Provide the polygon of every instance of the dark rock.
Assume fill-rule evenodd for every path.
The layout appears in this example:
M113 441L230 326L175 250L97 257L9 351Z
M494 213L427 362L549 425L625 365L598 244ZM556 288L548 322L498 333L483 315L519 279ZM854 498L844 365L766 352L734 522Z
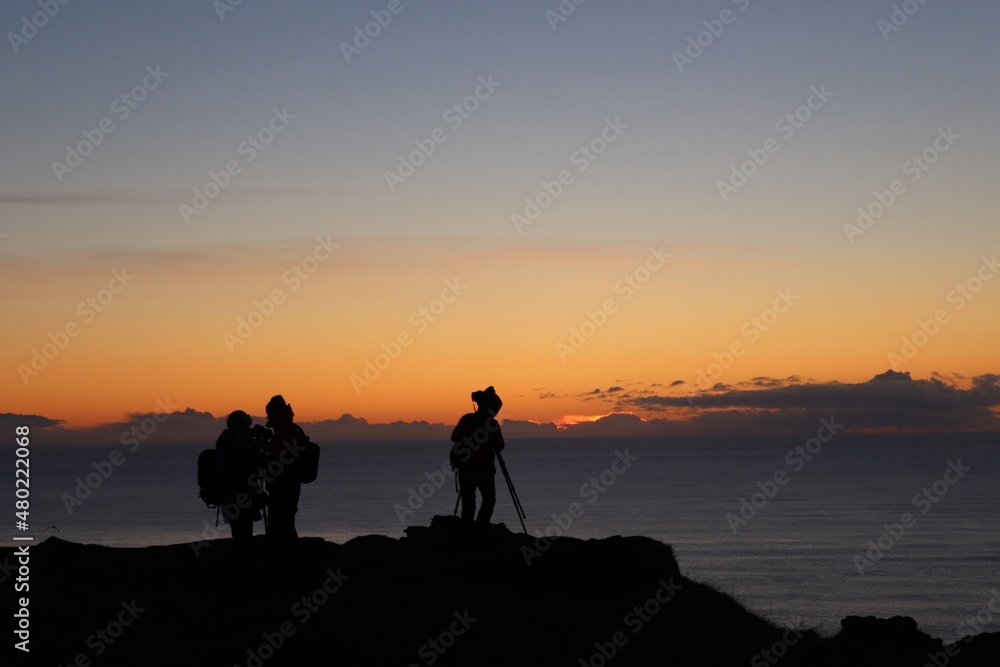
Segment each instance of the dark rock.
M237 552L230 540L217 540L202 548L187 544L127 550L76 544L52 538L32 547L30 601L32 629L30 656L18 655L16 664L46 665L181 665L271 667L282 665L610 665L773 665L780 656L780 665L892 665L921 667L945 645L919 631L911 618L847 617L836 637L822 638L813 631L781 628L754 615L723 592L682 576L670 546L647 538L617 536L599 540L564 538L541 540L497 525L482 529L466 527L452 517L436 517L428 527L410 527L402 540L373 535L353 539L342 545L306 537L292 553L270 553L263 538L254 538L249 552ZM981 635L953 646L959 651L949 664L964 667L1000 664L1000 635ZM124 617L127 608L140 609L134 619ZM12 549L0 549L0 561L12 555Z

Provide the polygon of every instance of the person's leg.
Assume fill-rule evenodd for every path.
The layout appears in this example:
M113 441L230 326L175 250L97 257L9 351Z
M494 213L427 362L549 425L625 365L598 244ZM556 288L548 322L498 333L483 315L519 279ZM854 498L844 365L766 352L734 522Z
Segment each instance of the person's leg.
M301 484L295 482L290 489L288 494L289 498L287 539L294 541L298 539L297 529L295 523L295 515L297 514L298 506L301 490Z
M245 514L231 521L230 524L233 541L241 544L247 544L252 540L253 526L253 522L250 516Z
M462 508L461 519L465 522L472 523L475 517L476 487L475 479L470 470L464 470L459 472L460 478L460 491Z
M269 512L267 528L268 541L276 543L288 540L294 533L294 514L296 509L296 504L290 496L288 488L274 488L271 492L269 504Z
M479 487L482 495L482 503L477 520L478 524L489 524L496 504L495 477L489 470L485 470L482 478L479 483Z
M277 540L283 531L286 523L286 517L280 502L276 502L272 495L272 501L269 508L268 519L266 529L266 534L269 541Z

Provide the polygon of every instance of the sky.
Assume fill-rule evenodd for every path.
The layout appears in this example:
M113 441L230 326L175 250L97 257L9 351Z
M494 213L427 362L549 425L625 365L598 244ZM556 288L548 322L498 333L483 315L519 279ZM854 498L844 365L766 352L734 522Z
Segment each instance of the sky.
M0 305L4 309L0 421L35 425L44 442L97 441L159 415L170 415L178 437L209 439L230 410L260 415L269 397L281 393L300 420L329 437L441 437L470 408L469 393L493 384L504 400L503 422L519 434L697 434L809 430L820 418L843 415L848 430L1000 430L1000 289L994 175L1000 143L995 2L611 2L258 2L198 1L59 3L18 0L0 6L0 71L9 93L0 111Z

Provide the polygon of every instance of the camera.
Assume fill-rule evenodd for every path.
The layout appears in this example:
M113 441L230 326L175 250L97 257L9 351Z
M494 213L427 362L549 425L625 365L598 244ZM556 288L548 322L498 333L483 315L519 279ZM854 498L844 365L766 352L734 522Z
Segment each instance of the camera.
M257 424L252 426L249 432L249 440L255 448L262 450L265 449L271 440L273 435L271 430L263 426Z
M502 401L496 393L494 387L491 386L486 389L472 392L471 397L472 401L481 407L498 411L502 405Z

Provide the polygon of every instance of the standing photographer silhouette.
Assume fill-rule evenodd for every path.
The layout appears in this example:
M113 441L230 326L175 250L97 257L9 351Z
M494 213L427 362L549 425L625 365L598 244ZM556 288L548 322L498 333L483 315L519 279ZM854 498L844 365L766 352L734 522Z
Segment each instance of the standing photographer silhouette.
M496 453L502 451L505 445L499 424L495 418L502 406L502 401L491 385L485 390L473 392L471 397L476 406L475 412L463 415L453 431L451 438L453 445L450 458L452 467L456 469L459 479L462 508L461 519L467 524L475 523L481 526L489 525L496 503L495 477L496 473L495 461ZM477 488L481 493L482 503L477 518L475 512Z

